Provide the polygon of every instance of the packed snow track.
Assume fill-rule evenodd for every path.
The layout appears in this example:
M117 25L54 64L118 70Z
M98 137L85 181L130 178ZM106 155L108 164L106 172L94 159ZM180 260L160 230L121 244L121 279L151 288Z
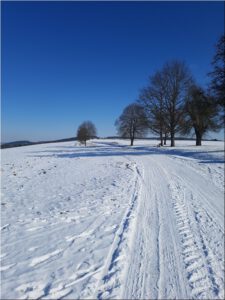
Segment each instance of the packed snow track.
M29 146L2 150L1 229L1 295L2 299L147 299L224 299L224 150L222 142L204 142L202 147L195 147L193 141L178 141L175 148L166 147L156 148L157 141L138 140L134 147L129 147L126 140L91 140L86 148L74 142Z

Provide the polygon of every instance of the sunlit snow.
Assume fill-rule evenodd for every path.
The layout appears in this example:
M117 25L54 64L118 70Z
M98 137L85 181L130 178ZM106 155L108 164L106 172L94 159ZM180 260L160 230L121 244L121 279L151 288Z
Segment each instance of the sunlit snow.
M135 147L129 147L129 140L90 140L86 148L74 142L45 144L7 149L2 150L1 245L1 298L6 299L70 299L83 298L168 299L224 299L224 155L223 142L203 142L203 146L199 147L194 146L194 141L178 141L175 148L165 147L157 148L158 141L141 140L135 141Z

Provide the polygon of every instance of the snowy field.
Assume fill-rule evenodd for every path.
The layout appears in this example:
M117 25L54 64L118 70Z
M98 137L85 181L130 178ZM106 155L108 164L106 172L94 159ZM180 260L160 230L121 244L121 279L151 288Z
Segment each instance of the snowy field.
M203 147L195 147L193 141L178 141L175 148L156 148L157 141L136 141L134 148L128 147L129 142L122 140L92 140L86 148L73 142L37 145L2 150L1 243L1 299L86 299L90 298L105 299L224 299L224 142L203 142Z

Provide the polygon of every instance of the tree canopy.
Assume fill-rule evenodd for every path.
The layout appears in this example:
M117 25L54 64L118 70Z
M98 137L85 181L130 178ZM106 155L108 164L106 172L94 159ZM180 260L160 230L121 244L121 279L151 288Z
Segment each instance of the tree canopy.
M143 107L138 104L134 103L129 105L123 110L123 111L120 117L116 120L115 124L117 128L118 133L123 137L129 137L131 142L131 146L133 146L133 143L135 138L143 136L146 132L148 128L148 121L145 114Z
M77 138L80 142L85 144L86 147L86 141L92 138L96 137L97 133L97 131L95 125L90 121L85 121L78 127L77 134Z

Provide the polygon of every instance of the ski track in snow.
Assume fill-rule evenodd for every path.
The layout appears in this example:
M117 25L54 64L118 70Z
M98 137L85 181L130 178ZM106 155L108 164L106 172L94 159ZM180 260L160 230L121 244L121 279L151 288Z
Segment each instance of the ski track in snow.
M156 141L138 141L133 148L127 147L127 141L93 140L87 148L69 143L62 143L6 149L2 151L1 249L1 275L2 281L1 298L42 299L94 299L224 299L224 293L224 167L223 144L218 142L208 142L200 148L192 147L181 141L179 146L174 149L155 147Z

